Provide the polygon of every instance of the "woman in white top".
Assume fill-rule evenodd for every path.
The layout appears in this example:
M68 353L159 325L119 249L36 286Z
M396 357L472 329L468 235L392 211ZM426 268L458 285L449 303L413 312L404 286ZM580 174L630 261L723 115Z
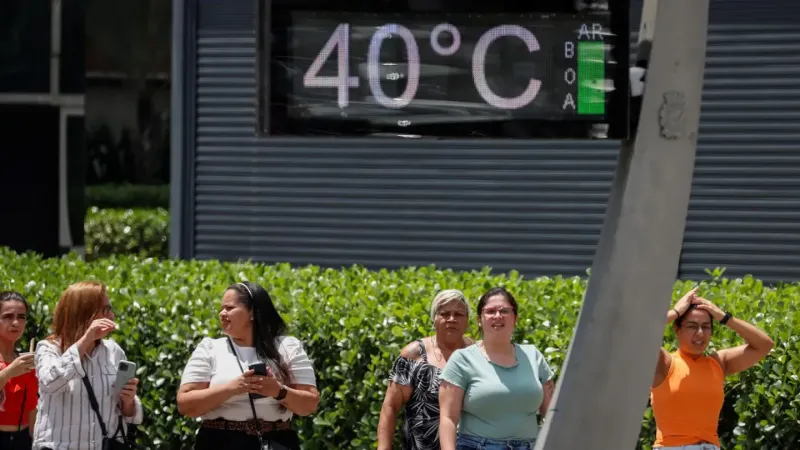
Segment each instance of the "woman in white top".
M126 423L141 424L143 417L142 405L136 394L138 379L134 378L124 386L118 395L113 390L119 361L126 359L125 353L115 341L103 339L118 327L113 321L115 317L104 285L93 280L73 284L64 291L54 311L53 335L38 343L34 358L39 384L39 403L33 438L33 449L72 450L104 450L102 429L97 415L90 401L86 381L90 384L97 401L99 414L110 438L120 441L122 433L126 432Z
M300 450L299 437L290 424L293 415L306 416L316 411L319 400L314 369L300 341L286 334L286 325L265 289L257 284L246 282L230 285L224 294L219 315L225 338L203 338L185 367L177 397L178 410L186 416L203 418L194 449L199 450L229 448L255 449L270 444L270 448ZM258 374L248 366L258 363L266 363L266 375Z

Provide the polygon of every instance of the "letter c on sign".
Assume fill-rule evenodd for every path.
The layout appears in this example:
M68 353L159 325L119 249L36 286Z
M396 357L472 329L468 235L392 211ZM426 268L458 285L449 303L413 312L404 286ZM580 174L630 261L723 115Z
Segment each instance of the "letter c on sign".
M497 38L511 36L521 39L526 45L530 53L539 50L540 46L535 36L526 28L516 25L501 25L489 30L480 37L474 49L472 66L473 78L477 91L487 103L500 109L519 109L531 103L537 96L542 84L541 80L531 79L526 89L521 95L511 98L501 97L492 92L487 83L485 72L485 65L486 55L489 47Z

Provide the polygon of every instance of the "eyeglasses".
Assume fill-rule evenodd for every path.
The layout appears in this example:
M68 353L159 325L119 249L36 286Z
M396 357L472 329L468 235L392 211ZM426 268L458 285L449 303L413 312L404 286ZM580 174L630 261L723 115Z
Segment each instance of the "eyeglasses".
M499 313L501 317L506 317L513 313L513 309L508 307L504 307L500 308L489 308L482 310L482 314L488 317L492 317Z
M107 315L113 312L113 308L111 304L108 304L103 307L102 311L104 315Z
M712 330L712 325L708 324L700 325L696 323L690 323L683 324L683 328L687 329L693 333L695 333L701 329L702 329L704 333L710 333Z

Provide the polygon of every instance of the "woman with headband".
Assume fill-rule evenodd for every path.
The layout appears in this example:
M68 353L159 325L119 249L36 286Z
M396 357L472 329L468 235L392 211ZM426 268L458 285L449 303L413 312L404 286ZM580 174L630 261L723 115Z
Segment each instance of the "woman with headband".
M224 294L219 316L225 337L215 339L204 338L194 352L185 367L177 397L178 411L189 417L203 419L194 449L198 450L226 448L262 448L300 450L299 438L291 423L292 415L306 416L316 411L319 400L314 370L300 340L286 334L286 324L276 309L267 291L256 283L244 282L230 285Z
M449 288L438 293L433 300L431 306L431 320L435 330L435 335L416 340L405 346L395 361L391 371L378 426L378 450L391 450L400 409L405 409L405 418L403 428L403 450L439 450L439 375L453 352L472 344L472 340L464 336L468 324L469 306L463 292Z

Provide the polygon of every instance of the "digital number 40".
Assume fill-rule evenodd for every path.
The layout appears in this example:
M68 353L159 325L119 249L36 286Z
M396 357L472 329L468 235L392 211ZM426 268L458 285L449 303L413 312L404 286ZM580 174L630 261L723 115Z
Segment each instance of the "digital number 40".
M419 58L419 51L415 37L408 28L397 24L387 24L378 28L371 39L367 56L367 67L370 89L376 102L387 108L401 108L406 106L414 99L419 85L421 64ZM304 75L303 86L309 88L337 88L338 107L345 108L349 103L349 89L359 87L359 78L350 74L349 24L344 23L338 25ZM527 87L523 93L515 97L503 97L496 94L489 87L485 73L486 55L491 44L500 37L515 37L523 41L531 53L540 49L539 43L535 36L526 28L516 25L500 25L484 33L478 40L473 51L472 60L472 68L473 82L479 95L490 105L501 109L512 110L528 106L537 96L542 84L540 80L530 79ZM386 95L381 87L380 81L381 65L379 60L380 50L383 40L395 36L401 37L406 47L407 61L406 86L404 91L400 96L393 98ZM319 74L323 66L337 49L337 76L323 76Z

